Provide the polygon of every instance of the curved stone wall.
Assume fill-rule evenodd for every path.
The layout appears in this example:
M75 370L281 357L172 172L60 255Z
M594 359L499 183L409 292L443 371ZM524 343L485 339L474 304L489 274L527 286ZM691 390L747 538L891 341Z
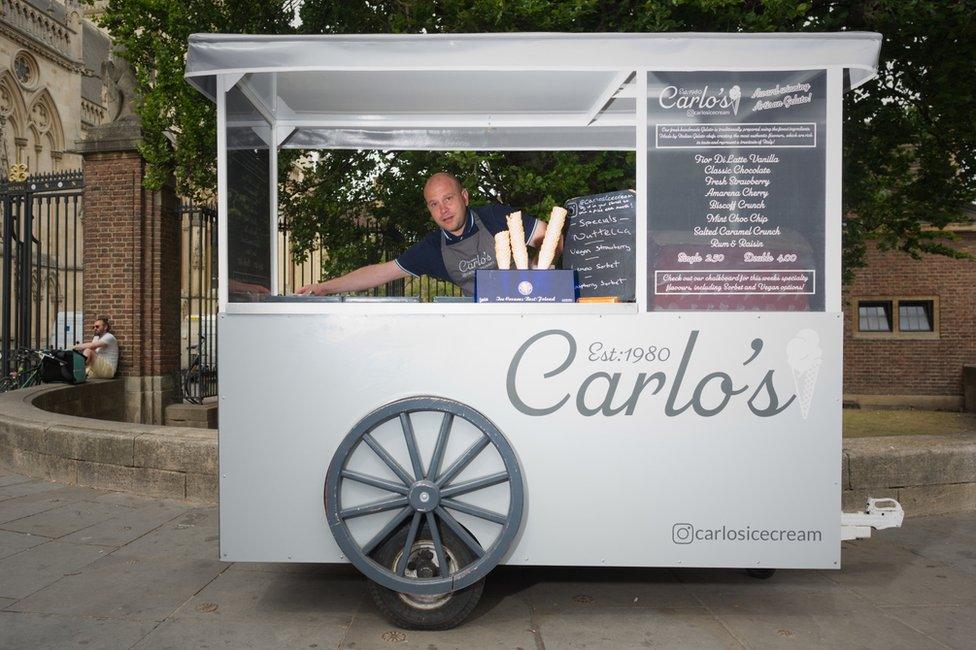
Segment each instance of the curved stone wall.
M213 430L136 424L99 418L121 419L124 401L123 380L116 379L76 385L51 384L0 394L0 463L11 470L64 483L113 490L123 490L149 496L214 503L217 495L217 432Z

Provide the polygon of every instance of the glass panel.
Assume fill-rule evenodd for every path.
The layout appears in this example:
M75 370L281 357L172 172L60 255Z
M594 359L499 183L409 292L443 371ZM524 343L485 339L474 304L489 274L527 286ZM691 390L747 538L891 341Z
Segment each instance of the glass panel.
M902 331L933 331L932 316L933 305L932 301L901 301L899 304L899 329Z
M238 86L246 86L251 92L251 96L260 101L267 112L273 113L276 102L272 90L273 88L272 73L249 73L244 76L240 82L238 82Z
M825 212L826 72L809 71L726 72L722 71L656 72L648 73L647 300L649 310L790 311L822 311L825 307Z
M859 331L872 332L890 332L892 328L890 322L891 302L859 302L858 310L859 312Z
M270 179L271 126L243 91L236 87L227 92L227 204L229 299L237 302L254 300L258 296L269 293L271 288Z

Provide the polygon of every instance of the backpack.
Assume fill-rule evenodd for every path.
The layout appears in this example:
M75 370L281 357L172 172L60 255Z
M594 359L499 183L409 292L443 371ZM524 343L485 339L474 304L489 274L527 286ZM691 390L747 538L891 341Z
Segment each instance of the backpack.
M46 356L42 359L41 378L43 382L66 382L70 384L76 384L85 382L86 376L85 358L83 354L74 350L53 350L49 352L50 357Z

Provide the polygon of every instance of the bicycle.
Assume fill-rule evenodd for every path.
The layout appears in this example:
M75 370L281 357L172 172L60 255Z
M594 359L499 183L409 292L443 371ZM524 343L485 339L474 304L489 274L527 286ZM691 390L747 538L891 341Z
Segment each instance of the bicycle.
M200 343L189 346L190 352L196 352L192 359L188 368L182 372L181 388L184 401L191 404L201 404L207 388L215 384L217 378L216 369L204 363L206 349L204 345L206 338L200 335Z
M26 348L16 350L15 367L7 376L0 378L0 393L12 390L34 386L41 383L41 375L42 363L44 359L52 359L60 365L65 366L66 362L56 358L49 351Z

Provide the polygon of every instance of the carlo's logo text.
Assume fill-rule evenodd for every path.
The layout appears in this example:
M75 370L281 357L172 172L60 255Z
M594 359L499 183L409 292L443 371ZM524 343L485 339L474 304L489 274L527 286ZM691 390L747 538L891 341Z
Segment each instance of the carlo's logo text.
M642 398L659 394L667 388L663 413L668 417L676 417L689 410L702 417L711 417L719 414L735 399L745 400L749 410L757 417L772 417L782 412L796 400L796 394L790 393L785 400L777 391L774 380L775 370L768 369L756 386L734 380L733 371L717 369L700 377L689 376L688 370L700 332L694 329L686 342L678 368L671 377L665 370L638 373L632 382L632 388L621 390L623 373L600 371L587 375L572 391L568 390L560 397L538 398L538 390L519 391L519 385L536 387L543 383L553 382L562 389L569 375L560 378L578 359L576 338L566 330L552 329L533 335L518 348L509 365L506 378L507 395L512 405L520 412L532 416L547 416L569 405L575 391L575 400L572 405L582 416L602 416L633 415ZM539 364L540 353L532 350L546 339L562 339L566 345L565 356L542 368ZM747 366L758 359L764 347L764 340L758 337L753 339L742 366ZM534 360L522 367L527 356Z
M706 85L700 88L687 88L676 86L667 86L660 92L658 101L660 106L666 110L675 109L685 110L687 115L709 114L718 115L737 115L741 99L741 90L739 86L734 85L727 89L723 87L716 91Z

